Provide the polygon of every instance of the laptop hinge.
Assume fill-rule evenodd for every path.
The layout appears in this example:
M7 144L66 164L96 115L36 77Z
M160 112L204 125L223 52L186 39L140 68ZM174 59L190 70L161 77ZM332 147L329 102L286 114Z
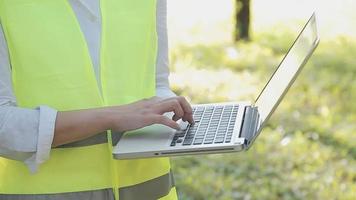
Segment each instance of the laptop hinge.
M240 137L245 139L244 142L247 146L252 142L257 134L259 115L257 107L250 106L246 106L245 109L242 125L242 128L240 133Z

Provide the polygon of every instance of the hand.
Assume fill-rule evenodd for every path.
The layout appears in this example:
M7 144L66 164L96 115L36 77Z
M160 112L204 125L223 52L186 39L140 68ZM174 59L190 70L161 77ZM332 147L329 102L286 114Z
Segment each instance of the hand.
M110 129L114 131L121 132L137 129L153 124L163 124L176 129L179 129L179 125L175 122L180 119L194 123L192 116L192 109L191 107L184 97L176 97L165 99L155 97L143 100L131 104L101 108L96 108L80 110L64 111L57 112L54 137L52 144L54 147L91 137L99 133ZM174 112L174 116L170 119L162 114L168 112Z
M180 119L187 121L193 125L194 121L192 115L192 109L190 105L184 97L179 96L166 99L155 97L148 99L141 100L130 104L119 106L110 107L106 108L109 113L111 123L111 130L120 132L138 129L149 125L156 124L162 124L178 130L180 128L176 121ZM163 114L167 112L174 112L174 115L171 119L163 115Z

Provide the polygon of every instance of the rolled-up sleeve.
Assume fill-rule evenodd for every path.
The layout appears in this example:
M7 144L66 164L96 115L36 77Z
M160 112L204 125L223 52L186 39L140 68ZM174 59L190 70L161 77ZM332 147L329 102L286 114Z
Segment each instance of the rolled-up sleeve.
M21 161L28 165L31 171L35 172L40 164L49 159L49 156L53 139L54 133L55 122L57 114L56 110L46 106L41 106L37 108L33 109L22 108L17 106L12 87L9 58L7 46L0 23L0 156L15 160Z

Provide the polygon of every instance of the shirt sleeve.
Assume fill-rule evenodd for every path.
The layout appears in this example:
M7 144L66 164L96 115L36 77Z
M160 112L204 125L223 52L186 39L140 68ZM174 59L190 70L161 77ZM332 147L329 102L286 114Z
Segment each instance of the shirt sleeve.
M167 0L158 0L157 3L157 15L156 13L157 21L156 26L158 38L158 48L156 64L156 95L160 97L164 97L164 98L176 96L171 90L169 84L169 58L168 53L169 49L168 44L167 21Z
M0 156L24 162L29 168L31 172L35 172L40 164L49 159L49 155L53 139L56 116L57 116L57 111L47 106L41 106L35 109L29 109L18 107L16 103L16 99L13 92L12 85L8 49L1 25L0 23Z

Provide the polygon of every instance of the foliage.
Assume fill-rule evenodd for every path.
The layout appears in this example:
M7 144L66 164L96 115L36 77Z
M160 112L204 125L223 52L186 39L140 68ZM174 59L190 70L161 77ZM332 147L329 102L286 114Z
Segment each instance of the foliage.
M258 139L249 151L240 153L199 156L189 156L174 158L173 163L180 199L220 199L224 200L233 199L354 199L356 193L356 59L354 55L356 51L356 40L344 37L340 37L330 41L322 41L317 50L291 89ZM234 45L226 44L207 46L202 45L192 46L182 46L174 50L172 57L173 72L171 82L176 92L182 95L190 97L193 103L239 100L252 100L270 75L295 36L287 32L282 35L271 30L270 33L260 33L253 42ZM240 89L247 87L249 92Z

